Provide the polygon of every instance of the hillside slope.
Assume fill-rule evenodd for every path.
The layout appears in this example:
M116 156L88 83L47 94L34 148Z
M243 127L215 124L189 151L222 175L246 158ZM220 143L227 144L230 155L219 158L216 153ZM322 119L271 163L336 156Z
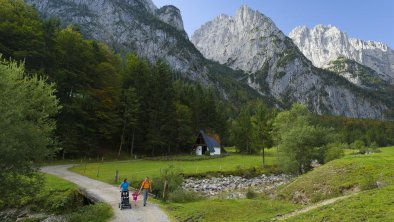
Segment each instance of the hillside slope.
M279 197L301 203L307 203L316 202L364 190L369 190L394 185L394 156L394 147L383 148L381 153L361 155L352 155L336 160L330 162L317 168L310 172L297 178L296 180L280 189L278 193Z
M384 75L378 73L374 70L353 60L345 58L341 56L336 59L331 61L327 64L326 64L324 68L333 72L337 73L351 82L356 85L364 88L377 90L386 88L391 87L390 82L385 79Z
M394 205L392 200L394 199L394 185L382 188L368 191L352 196L348 198L326 206L318 208L312 211L284 220L291 222L318 221L335 222L340 221L344 222L363 221L394 221Z

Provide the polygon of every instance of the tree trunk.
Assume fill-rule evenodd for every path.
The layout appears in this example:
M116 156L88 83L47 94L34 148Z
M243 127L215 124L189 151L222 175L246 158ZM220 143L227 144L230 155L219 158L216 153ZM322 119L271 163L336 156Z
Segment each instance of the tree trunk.
M124 120L122 132L120 143L120 144L118 152L118 157L120 157L121 152L124 141L124 137L126 125L126 123Z
M263 145L262 155L263 159L263 167L265 167L265 149Z
M133 158L134 150L134 144L135 132L135 128L133 128L132 138L131 145L130 154L131 158Z

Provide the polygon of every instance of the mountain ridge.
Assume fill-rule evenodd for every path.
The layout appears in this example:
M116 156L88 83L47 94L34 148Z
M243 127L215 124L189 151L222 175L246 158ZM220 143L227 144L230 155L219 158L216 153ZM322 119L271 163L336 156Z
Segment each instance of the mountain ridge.
M282 31L278 29L271 19L257 11L253 10L247 6L242 6L236 12L234 16L221 15L203 25L192 35L191 40L204 56L235 69L240 69L249 73L248 84L263 94L269 93L286 107L292 103L297 102L307 105L310 110L320 114L327 114L344 115L349 117L366 118L383 118L383 113L388 107L381 102L370 97L367 92L354 86L345 79L333 73L314 67L311 62L307 59L289 37L285 36Z
M78 24L81 28L81 32L88 38L105 42L117 52L124 54L134 52L139 56L153 62L163 59L173 70L184 78L207 85L212 85L222 94L225 99L233 98L238 94L237 90L242 89L251 97L255 97L257 93L272 102L276 107L285 108L296 102L307 105L310 110L318 114L330 114L361 118L371 118L382 119L387 106L379 100L373 101L368 94L351 86L347 86L338 75L334 76L329 72L315 68L312 64L283 32L279 30L271 19L243 5L237 12L237 19L231 21L232 17L223 15L219 17L217 21L227 23L224 27L232 26L234 30L227 29L227 33L215 47L208 42L204 46L215 52L211 56L207 55L208 50L204 50L191 42L183 28L183 22L179 9L173 6L156 7L151 0L119 0L115 1L97 0L70 0L52 1L26 0L38 9L44 18L59 17L64 25ZM241 42L232 42L237 27L247 28L237 33ZM210 41L223 33L211 32ZM216 55L220 52L228 55L221 58ZM242 43L247 37L254 37L246 40ZM226 42L231 45L223 46Z
M139 56L153 62L163 58L174 70L182 73L190 79L205 83L209 83L208 71L206 67L202 65L204 63L204 59L201 55L188 40L188 37L183 28L183 22L179 10L174 6L165 6L159 9L155 6L151 0L125 0L113 1L99 0L95 1L89 0L63 0L54 2L49 0L27 0L28 3L36 7L44 18L59 17L64 25L76 24L81 26L81 32L88 38L105 42L117 52L124 53L135 52Z
M342 31L338 28L332 25L326 26L320 24L311 29L305 26L300 26L295 28L289 33L289 37L293 39L293 41L304 55L316 66L320 68L325 68L326 65L332 61L340 57L344 57L353 60L374 70L381 75L379 77L380 79L394 83L394 52L388 45L381 42L371 41L366 41L354 38L349 38L346 33Z

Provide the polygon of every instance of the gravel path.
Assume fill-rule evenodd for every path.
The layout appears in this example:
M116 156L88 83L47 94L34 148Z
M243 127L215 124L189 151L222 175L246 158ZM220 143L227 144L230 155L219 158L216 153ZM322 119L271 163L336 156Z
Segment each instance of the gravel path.
M43 172L55 175L72 182L76 184L81 188L90 196L99 201L108 203L112 206L114 213L114 218L110 221L123 222L136 222L140 221L159 222L168 222L170 221L166 214L156 205L149 202L149 199L147 206L143 208L141 198L139 198L136 208L133 204L133 209L127 209L121 210L117 207L120 201L120 194L118 188L109 184L94 180L67 170L73 165L60 165L58 166L50 166L44 167L40 170Z

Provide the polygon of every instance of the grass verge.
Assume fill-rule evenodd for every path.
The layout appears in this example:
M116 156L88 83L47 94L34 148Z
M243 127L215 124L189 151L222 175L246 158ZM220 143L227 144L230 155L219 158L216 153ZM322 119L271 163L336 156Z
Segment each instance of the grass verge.
M267 199L263 197L258 197L253 199L224 200L218 199L207 199L202 201L198 201L186 203L166 203L162 205L168 214L177 221L251 221L249 222L258 221L269 221L276 216L280 214L285 214L293 211L303 206L283 201Z

